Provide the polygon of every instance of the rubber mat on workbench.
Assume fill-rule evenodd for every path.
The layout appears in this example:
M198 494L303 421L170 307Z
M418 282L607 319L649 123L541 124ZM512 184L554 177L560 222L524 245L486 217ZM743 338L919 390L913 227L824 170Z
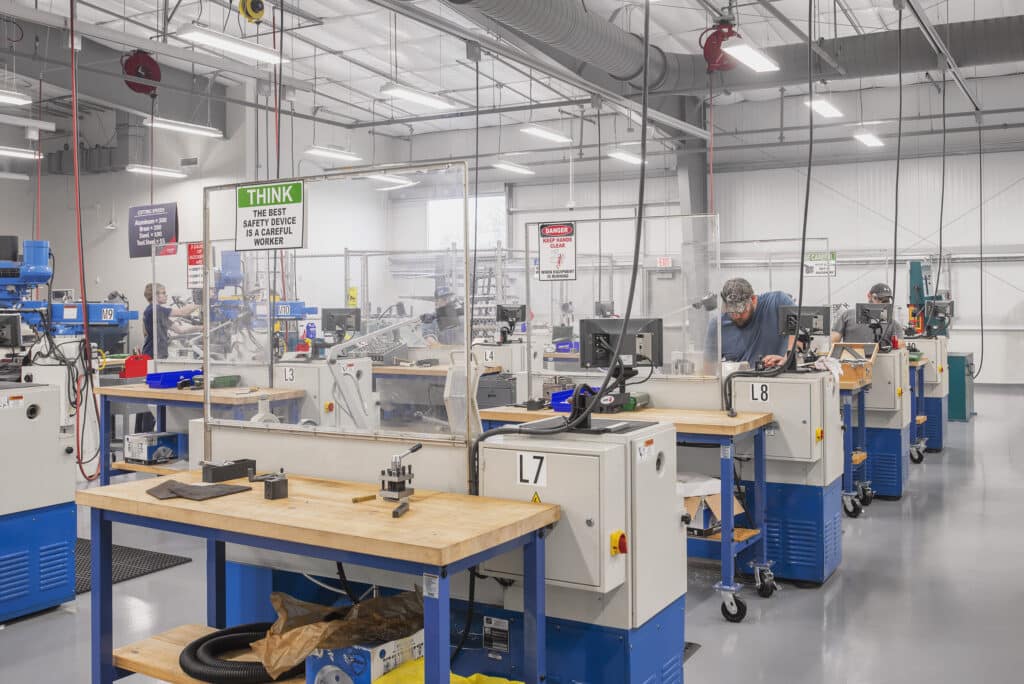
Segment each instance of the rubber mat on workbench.
M112 580L114 584L178 566L190 562L190 558L117 545L112 545ZM78 538L76 544L75 594L89 593L91 586L91 549L89 540Z

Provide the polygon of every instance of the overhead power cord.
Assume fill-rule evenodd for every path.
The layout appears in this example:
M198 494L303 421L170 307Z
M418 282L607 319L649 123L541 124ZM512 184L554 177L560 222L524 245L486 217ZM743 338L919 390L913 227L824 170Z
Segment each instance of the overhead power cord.
M632 314L638 277L645 215L645 203L649 101L650 0L645 0L643 18L644 25L642 39L644 57L643 62L641 100L641 157L635 226L633 257L626 307L612 359L620 356ZM611 363L598 390L592 396L578 416L564 420L560 425L550 428L532 428L521 425L511 425L485 431L471 442L470 455L469 490L472 495L479 495L479 449L482 442L496 435L509 434L548 436L566 432L585 422L593 412L601 400L616 385L613 381L617 364ZM470 629L475 595L475 576L470 573L470 602L463 635L451 658L453 664L461 652ZM575 387L572 401L577 399L584 385L580 384Z
M984 259L984 201L983 136L982 124L979 116L977 128L978 136L978 171L979 195L979 316L981 343L979 362L977 368L972 377L976 380L982 372L985 354L984 289L985 264Z
M897 50L898 84L898 122L896 164L894 221L893 234L893 268L892 301L896 301L898 261L899 213L901 162L903 123L903 11L901 6L898 15Z
M799 285L797 304L797 321L802 320L802 312L804 293L806 248L809 218L809 203L814 153L814 108L809 106L809 134L806 173L805 198L802 223ZM746 377L776 377L786 371L791 365L795 357L798 341L794 338L794 343L789 349L783 364L773 369L762 371L739 371L732 373L726 378L722 388L724 406L731 417L736 415L733 403L733 385L735 379ZM814 95L814 43L813 34L814 0L808 0L807 76L810 101L813 105Z
M940 195L939 218L938 259L935 280L935 294L941 289L941 278L943 262L944 214L946 182L947 160L947 91L946 74L944 70L943 75L942 102L942 134Z

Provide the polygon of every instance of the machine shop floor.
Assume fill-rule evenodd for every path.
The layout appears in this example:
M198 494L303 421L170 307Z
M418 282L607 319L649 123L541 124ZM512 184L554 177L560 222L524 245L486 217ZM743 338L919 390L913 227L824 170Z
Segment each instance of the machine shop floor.
M759 599L752 590L744 592L750 614L740 626L725 622L719 613L720 600L710 588L717 578L717 567L692 567L687 602L687 638L703 646L686 664L686 682L804 684L869 682L879 684L929 681L934 684L970 681L1018 682L1024 663L1017 623L1021 570L1024 565L1024 446L1018 440L1018 418L1024 410L1024 396L1017 387L978 389L978 417L971 425L951 424L951 444L943 454L929 454L922 466L912 466L908 494L899 502L876 501L858 520L844 519L843 566L824 588L801 589L787 583L771 600ZM205 620L204 545L185 537L114 525L114 542L193 557L194 562L114 586L114 639L118 645L185 623ZM0 682L88 682L90 606L86 593L75 604L14 622L0 629ZM88 512L79 517L80 535L88 536ZM154 681L136 675L127 682Z

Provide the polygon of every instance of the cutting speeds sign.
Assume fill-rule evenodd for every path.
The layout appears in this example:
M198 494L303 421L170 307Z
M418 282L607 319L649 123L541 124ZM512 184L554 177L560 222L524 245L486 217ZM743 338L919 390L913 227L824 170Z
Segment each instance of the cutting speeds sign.
M187 289L201 289L203 286L203 280L204 252L203 243L194 243L187 244Z
M539 281L576 281L576 258L577 254L576 233L576 227L574 222L563 222L561 223L547 223L539 225L539 250L538 271Z
M237 189L235 250L240 251L252 251L300 248L305 246L304 185L302 181L244 186Z

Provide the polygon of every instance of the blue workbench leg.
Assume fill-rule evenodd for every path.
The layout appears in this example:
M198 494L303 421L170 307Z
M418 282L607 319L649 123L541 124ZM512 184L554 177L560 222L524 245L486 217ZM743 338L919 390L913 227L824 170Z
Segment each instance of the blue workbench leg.
M108 485L110 480L111 460L111 448L109 432L111 413L111 403L108 397L100 396L100 427L99 434L100 484L104 486ZM83 454L77 455L84 460Z
M734 530L734 461L734 444L730 441L720 446L720 463L721 509L722 514L721 527L721 588L728 589L734 587L734 564L735 556L733 548Z
M446 574L439 574L435 576L424 575L424 617L425 645L424 660L425 684L450 684L450 588L449 579ZM436 587L436 591L431 591L431 587Z
M767 551L767 522L766 518L767 498L767 476L765 430L762 426L754 434L755 493L754 512L754 527L760 531L761 538L758 544L757 561L761 566L768 568Z
M226 628L226 572L225 543L212 539L207 539L207 556L206 561L207 567L206 580L207 602L207 618L208 626L220 629Z
M866 392L870 390L864 388L858 396L858 405L857 412L858 418L857 437L857 448L867 452L867 436L866 413Z
M167 419L166 421L167 413L167 407L163 404L158 404L156 407L156 421L155 432L165 432L167 428L166 429Z
M91 512L91 665L93 684L111 684L115 679L113 660L112 615L113 606L112 589L112 525L104 516L104 511L93 508Z
M852 396L850 392L842 392L842 417L844 430L843 434L844 466L842 481L843 494L848 494L853 493L854 489L853 478L853 466L852 462L853 444L852 405Z
M300 413L299 402L295 400L288 401L288 408L289 424L297 425L300 421Z
M524 654L524 672L526 684L540 684L546 677L545 563L545 538L546 530L539 530L534 535L534 540L524 546L524 636L523 640Z

